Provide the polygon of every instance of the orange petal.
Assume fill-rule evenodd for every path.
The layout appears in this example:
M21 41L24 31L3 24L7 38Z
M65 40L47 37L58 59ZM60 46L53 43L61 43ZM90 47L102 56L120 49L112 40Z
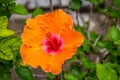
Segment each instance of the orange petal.
M59 74L60 73L62 69L62 65L63 65L65 60L70 59L75 53L76 49L70 48L72 49L68 48L65 48L61 50L62 51L57 54L50 57L52 58L49 60L49 66L47 70L45 71L47 72L51 72L53 74Z
M82 45L80 44L82 44L84 40L84 36L80 33L75 31L76 30L70 29L72 30L68 29L70 30L67 29L67 31L64 31L62 35L63 39L64 39L64 43L65 47L72 48L78 47Z
M26 46L23 44L22 44L21 48L21 52L20 50L22 56L21 56L23 60L24 65L25 64L30 65L35 68L40 66L45 72L50 72L54 74L59 74L60 73L62 68L62 63L63 65L64 61L65 60L61 59L61 56L55 56L49 55L43 51L43 53L41 49L37 48L30 48Z
M73 22L71 17L60 9L57 10L53 12L48 13L44 15L39 15L34 18L36 20L37 20L41 28L48 32L57 33L59 33L61 29L68 27L71 25L73 25ZM69 26L66 26L67 25Z
M32 19L28 19L27 22L28 24L24 27L24 31L21 36L23 43L30 46L37 46L35 47L40 46L41 46L42 41L45 36L45 32L44 34L43 30L39 29L36 28L38 28L38 24L33 20Z
M62 69L62 65L64 62L65 61L61 61L60 56L55 57L57 56L51 56L51 59L49 61L49 66L47 70L47 72L51 72L53 74L59 74L60 73Z
M46 54L43 50L42 48L34 48L28 47L23 44L22 45L20 51L21 52L21 56L22 58L24 63L30 65L35 68L41 66L42 69L45 70L46 70L48 66L48 62L50 59L50 55Z

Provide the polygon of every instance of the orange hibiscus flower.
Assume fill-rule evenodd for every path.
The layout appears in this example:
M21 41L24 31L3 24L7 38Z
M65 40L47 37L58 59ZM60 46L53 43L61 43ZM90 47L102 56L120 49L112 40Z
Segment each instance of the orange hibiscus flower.
M62 66L64 63L64 61L70 58L75 54L77 47L78 47L83 43L84 39L83 35L78 32L75 31L73 27L73 21L71 17L60 9L57 10L53 12L47 13L43 15L39 15L32 19L30 18L28 19L21 37L22 37L22 43L23 41L21 48L20 53L21 51L21 56L23 60L24 63L30 65L35 68L37 67L41 67L45 72L50 72L54 74L58 74L61 72Z

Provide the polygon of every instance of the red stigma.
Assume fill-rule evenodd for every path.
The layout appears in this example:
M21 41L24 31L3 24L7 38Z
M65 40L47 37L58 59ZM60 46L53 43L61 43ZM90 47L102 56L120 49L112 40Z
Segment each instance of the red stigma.
M47 53L55 54L59 52L61 50L63 43L62 37L61 39L60 36L53 34L49 34L51 33L47 34L46 38L44 39L43 44L44 48Z

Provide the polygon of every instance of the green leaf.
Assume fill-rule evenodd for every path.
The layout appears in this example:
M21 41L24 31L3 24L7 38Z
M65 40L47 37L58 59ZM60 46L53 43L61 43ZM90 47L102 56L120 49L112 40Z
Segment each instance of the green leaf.
M9 3L13 1L16 1L14 0L0 0L0 3L3 4Z
M120 65L117 64L116 66L116 70L120 76Z
M0 16L0 29L6 29L8 25L8 18L6 16L2 16L1 18Z
M109 7L110 8L106 8L104 9L98 8L99 11L104 14L110 18L120 18L119 13L120 15L120 10Z
M120 40L116 41L115 40L114 44L119 45L120 45Z
M111 42L109 41L105 42L106 47L105 45L105 48L110 52L114 51L113 50L113 46Z
M81 72L81 74L79 76L79 80L81 80L87 75L88 71L83 71L85 72Z
M51 73L48 73L47 76L49 80L53 80L55 77L56 76Z
M0 40L1 43L0 44L9 46L11 50L19 50L21 45L21 39L17 36L8 36L10 37L5 37Z
M106 45L105 44L103 41L99 41L97 44L98 47L101 48L105 48Z
M13 68L13 64L11 60L9 61L10 60L5 60L0 58L0 63L4 64L4 67L5 65L7 69L11 70Z
M108 8L108 16L110 16L112 18L120 18L120 14L119 16L120 12L120 11L116 9Z
M13 61L13 63L15 63L19 60L21 60L20 51L21 50L12 50L13 56L14 56Z
M120 55L117 55L116 58L116 63L120 65Z
M0 64L0 80L11 80L11 73L10 72L4 65Z
M97 76L99 80L117 80L117 73L114 71L116 70L114 70L108 66L103 65L101 64L97 64L96 66L96 70Z
M104 0L99 0L99 3L104 3L106 1Z
M2 12L1 11L0 16L5 16L9 19L11 15L9 12Z
M79 32L83 34L85 38L86 36L87 38L87 35L84 28L79 26L74 26L74 29Z
M94 69L93 70L88 72L87 77L90 78L94 79L95 80L96 78L96 68Z
M27 10L23 5L19 4L12 7L12 12L18 14L24 15L28 14L28 11Z
M0 29L0 37L7 37L12 35L16 33L15 32L11 30L5 29Z
M80 63L74 62L74 64L71 64L71 66L72 74L78 78L81 76L79 75L80 73L80 66L78 64Z
M118 80L120 80L120 76L118 76Z
M91 32L90 33L90 38L92 42L96 42L95 41L98 35L93 31Z
M72 74L65 74L65 79L68 80L78 80L78 78L71 73Z
M83 50L89 53L91 49L89 45L83 45Z
M70 8L73 10L79 10L82 4L82 1L80 0L71 0L71 3Z
M13 55L11 50L8 46L4 45L0 45L0 58L6 60L12 60L13 59Z
M85 80L96 80L93 78L89 77L85 77Z
M84 55L84 53L82 47L78 47L76 53L77 54ZM81 55L81 57L82 57L82 56Z
M98 4L98 0L86 0L94 4Z
M71 62L73 62L78 59L77 58L74 54L74 57L73 55L71 59L68 60Z
M39 14L43 14L45 12L40 8L36 8L32 13L32 17L34 17L38 15Z
M81 72L80 67L78 64L77 62L76 64L72 65L71 64L72 74L74 76L79 80L81 80L87 75L88 71Z
M7 37L4 37L0 39L0 44L3 45L7 45L11 50L14 56L13 61L16 62L18 58L20 48L21 44L21 40L20 37L16 36L11 36Z
M96 53L100 53L100 51L97 47L90 43L90 45L92 49L94 52L94 53L98 54Z
M96 64L92 62L91 63L89 59L88 61L88 59L84 57L84 58L81 59L82 64L85 68L90 69L91 69L95 68Z
M103 65L109 66L109 67L114 69L117 65L109 62L104 62Z
M119 8L120 8L120 0L112 0L113 4Z
M16 72L21 79L24 80L34 80L33 77L31 70L27 67L23 66L18 66L20 67L16 67Z
M119 29L115 26L111 26L108 32L107 36L110 41L114 42L120 39L120 33Z
M98 8L99 12L103 14L104 14L108 13L108 9L104 8L106 9Z

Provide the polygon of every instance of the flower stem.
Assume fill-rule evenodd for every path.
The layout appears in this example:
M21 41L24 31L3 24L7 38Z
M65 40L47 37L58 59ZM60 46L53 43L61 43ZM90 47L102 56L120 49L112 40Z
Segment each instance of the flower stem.
M53 11L53 9L52 0L50 0L50 10Z
M66 80L64 75L64 71L62 69L62 74L63 80Z

